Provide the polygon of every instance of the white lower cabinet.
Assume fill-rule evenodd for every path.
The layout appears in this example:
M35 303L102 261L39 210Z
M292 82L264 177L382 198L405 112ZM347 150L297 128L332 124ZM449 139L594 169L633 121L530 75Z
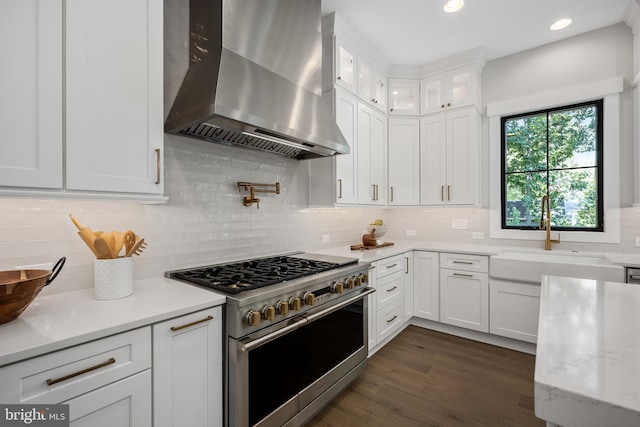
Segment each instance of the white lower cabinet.
M510 282L492 279L490 286L490 333L533 343L537 343L537 336L541 285Z
M424 319L439 321L439 254L434 252L419 251L415 251L413 256L414 262L413 304L413 312L415 316Z
M369 286L375 287L376 291L371 297L368 316L369 320L369 350L370 354L374 348L382 343L388 337L398 330L404 324L403 309L404 296L403 285L405 272L404 267L404 255L398 255L376 261L372 265L369 276Z
M210 309L194 313L153 325L153 341L154 427L172 426L213 427L222 425L222 324L221 307L215 307Z
M440 275L440 321L452 325L482 332L489 332L489 289L488 270L481 272L476 271L477 265L488 265L488 257L472 255L441 254L440 259L441 266ZM452 263L457 266L457 269L441 268Z
M151 426L151 327L143 327L5 366L0 369L2 384L0 388L0 402L9 403L50 404L65 403L69 404L71 424L75 426Z

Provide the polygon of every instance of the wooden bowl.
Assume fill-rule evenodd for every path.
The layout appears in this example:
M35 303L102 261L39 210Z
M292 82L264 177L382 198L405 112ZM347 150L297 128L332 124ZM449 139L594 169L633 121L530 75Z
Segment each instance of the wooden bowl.
M17 318L29 305L37 296L43 287L51 283L55 278L64 264L66 258L62 257L56 264L52 271L46 270L22 270L0 271L0 324L9 322Z

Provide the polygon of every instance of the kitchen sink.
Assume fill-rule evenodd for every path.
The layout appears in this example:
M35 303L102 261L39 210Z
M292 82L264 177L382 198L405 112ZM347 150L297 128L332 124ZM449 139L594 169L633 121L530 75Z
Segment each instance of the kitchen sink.
M521 251L507 250L490 258L490 274L492 278L532 283L540 283L542 275L549 275L611 281L624 282L624 267L615 265L604 255L565 251Z

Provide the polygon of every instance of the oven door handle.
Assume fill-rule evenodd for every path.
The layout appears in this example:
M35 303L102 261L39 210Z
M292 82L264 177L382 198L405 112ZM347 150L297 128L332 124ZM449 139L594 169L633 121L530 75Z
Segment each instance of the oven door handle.
M364 288L362 292L357 295L332 306L317 313L295 319L293 323L264 336L253 340L242 341L238 344L243 352L248 352L276 339L311 322L319 319L364 298L371 293L375 292L375 288Z

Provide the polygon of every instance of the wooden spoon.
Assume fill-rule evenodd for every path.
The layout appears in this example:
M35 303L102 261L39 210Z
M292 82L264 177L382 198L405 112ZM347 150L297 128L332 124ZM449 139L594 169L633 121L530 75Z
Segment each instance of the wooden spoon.
M124 233L119 231L112 231L112 235L114 236L115 241L113 255L114 253L114 258L117 258L122 249L124 245Z
M124 236L125 256L128 256L126 255L131 249L136 241L136 237L135 233L131 230L127 230L124 234Z

